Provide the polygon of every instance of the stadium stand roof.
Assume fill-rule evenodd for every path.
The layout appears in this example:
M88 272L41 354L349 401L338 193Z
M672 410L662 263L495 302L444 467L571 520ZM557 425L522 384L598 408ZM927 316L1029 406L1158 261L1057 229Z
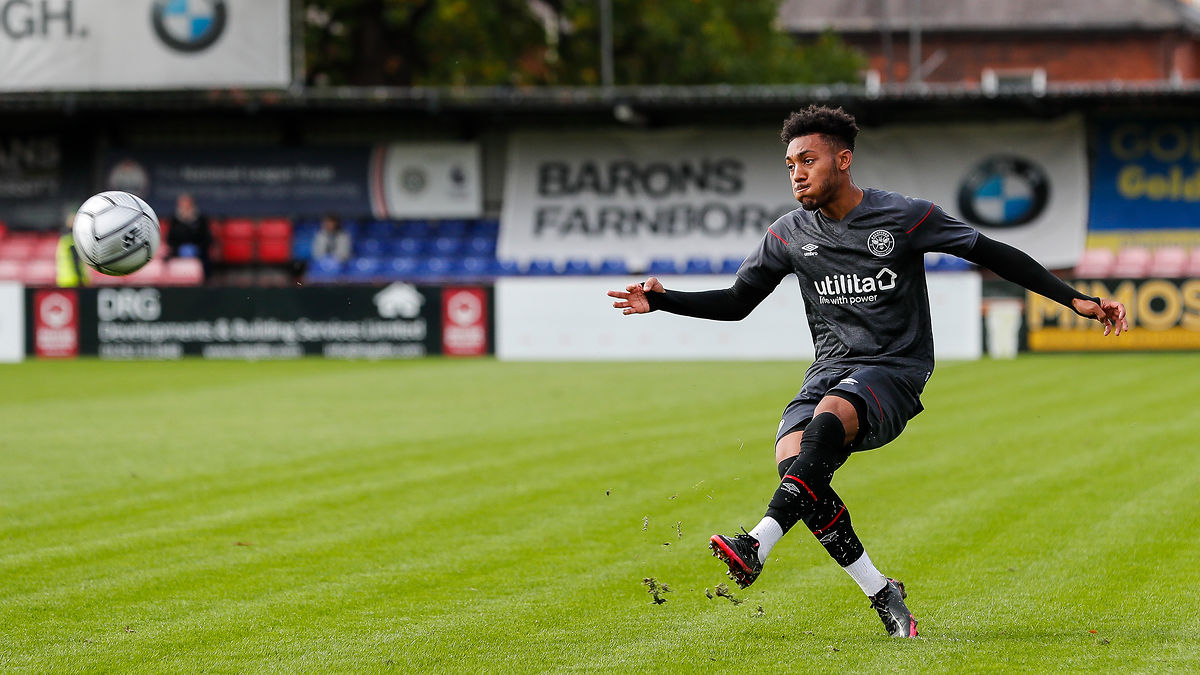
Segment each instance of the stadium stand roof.
M987 92L973 85L931 83L912 85L906 83L886 84L873 90L861 85L749 85L509 88L505 87L419 88L379 87L346 87L256 91L230 90L155 92L60 92L10 93L0 96L0 112L76 112L92 110L305 110L405 110L431 113L483 111L502 112L536 111L553 112L605 109L624 104L637 108L679 107L714 108L769 107L814 102L839 104L962 103L1027 103L1041 101L1046 106L1076 102L1195 102L1200 99L1200 82L1111 82L1048 82L1044 92L1012 91Z

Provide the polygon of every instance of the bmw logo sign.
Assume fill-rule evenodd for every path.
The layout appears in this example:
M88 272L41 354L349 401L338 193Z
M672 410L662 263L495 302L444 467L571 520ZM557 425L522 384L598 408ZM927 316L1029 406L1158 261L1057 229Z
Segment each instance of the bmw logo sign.
M967 221L977 225L1000 228L1021 226L1037 218L1045 208L1049 200L1050 186L1048 177L1043 169L1027 159L1010 155L995 155L984 160L969 171L959 188L958 199L959 210Z
M227 9L225 0L156 0L152 9L153 24L156 34L166 45L175 50L188 53L198 52L207 48L217 41L223 32L227 22Z

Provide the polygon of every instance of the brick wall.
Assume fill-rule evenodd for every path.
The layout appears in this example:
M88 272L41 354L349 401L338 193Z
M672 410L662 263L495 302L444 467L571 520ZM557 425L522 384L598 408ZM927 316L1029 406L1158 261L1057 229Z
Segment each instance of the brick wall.
M1022 69L1045 68L1048 82L1106 81L1114 80L1153 81L1170 79L1173 67L1186 79L1200 79L1200 44L1194 37L1171 34L1095 34L1081 35L1039 33L1014 35L958 34L949 35L927 34L922 36L923 59L928 59L939 49L944 50L945 58L925 79L929 82L978 84L984 69ZM894 37L892 49L893 77L889 75L880 36L866 36L848 36L847 41L868 54L871 68L879 71L884 82L908 80L908 44L906 35Z

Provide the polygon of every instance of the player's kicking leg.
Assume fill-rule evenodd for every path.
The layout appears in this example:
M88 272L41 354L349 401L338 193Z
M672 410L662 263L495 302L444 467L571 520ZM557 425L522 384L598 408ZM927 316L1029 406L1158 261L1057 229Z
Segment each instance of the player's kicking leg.
M829 397L816 409L816 414L800 436L799 453L779 461L781 482L762 521L749 532L733 536L715 535L710 539L710 549L727 565L729 575L744 589L757 579L772 548L793 525L802 520L829 553L858 584L878 613L889 635L896 637L917 637L917 622L904 603L906 593L902 583L887 578L875 568L852 527L849 512L830 484L833 474L849 457L845 447L857 434L857 417L860 413L850 398ZM850 415L853 433L847 434L842 418Z

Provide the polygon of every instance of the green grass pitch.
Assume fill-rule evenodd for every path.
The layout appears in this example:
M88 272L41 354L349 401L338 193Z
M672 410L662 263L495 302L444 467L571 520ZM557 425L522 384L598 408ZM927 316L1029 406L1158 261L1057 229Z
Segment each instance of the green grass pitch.
M926 409L890 447L854 456L834 479L876 564L906 582L922 638L891 641L859 590L805 531L792 532L777 548L758 583L730 599L705 595L726 579L705 545L710 534L756 524L777 481L771 445L780 410L799 386L805 363L515 364L485 360L112 363L89 360L0 366L0 669L17 672L475 672L479 671L916 672L1200 671L1200 413L1200 354L1026 356L1010 362L942 363L924 394ZM644 578L669 585L664 604L653 603Z

